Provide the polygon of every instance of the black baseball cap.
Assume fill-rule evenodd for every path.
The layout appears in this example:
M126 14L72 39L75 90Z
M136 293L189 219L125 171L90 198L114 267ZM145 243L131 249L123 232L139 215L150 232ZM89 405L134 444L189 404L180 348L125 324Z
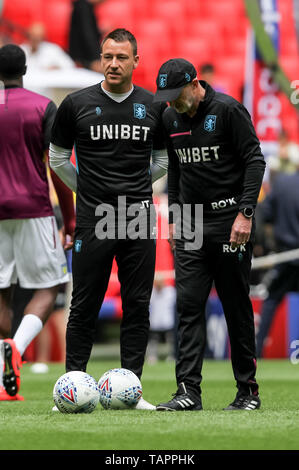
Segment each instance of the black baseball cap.
M180 58L177 58L169 60L162 65L159 70L156 82L157 86L157 90L154 97L155 102L159 101L163 102L172 101L176 99L179 95L182 89L192 81L197 75L196 70L192 63L184 59Z
M7 44L0 48L0 73L2 77L9 79L14 79L20 77L26 73L26 57L24 52L22 48L14 44Z

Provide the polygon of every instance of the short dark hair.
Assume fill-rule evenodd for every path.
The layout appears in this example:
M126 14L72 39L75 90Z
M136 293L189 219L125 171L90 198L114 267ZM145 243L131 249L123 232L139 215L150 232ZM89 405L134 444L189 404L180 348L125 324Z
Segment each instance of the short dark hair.
M7 44L0 48L0 75L5 79L14 79L19 78L26 73L26 57L23 49L18 46L14 44Z
M102 50L103 45L108 39L112 39L116 42L123 42L128 41L131 43L133 51L134 56L137 55L137 42L135 37L132 33L127 30L123 28L117 28L106 35L103 40L101 44L101 52Z

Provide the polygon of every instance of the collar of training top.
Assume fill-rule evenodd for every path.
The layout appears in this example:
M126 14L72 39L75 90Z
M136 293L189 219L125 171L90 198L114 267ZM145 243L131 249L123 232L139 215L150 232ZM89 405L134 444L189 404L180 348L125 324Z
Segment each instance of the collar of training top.
M200 102L198 109L198 111L201 111L205 109L209 104L214 97L215 95L215 90L206 82L207 81L199 80L200 85L204 88L206 92L205 95L204 99Z

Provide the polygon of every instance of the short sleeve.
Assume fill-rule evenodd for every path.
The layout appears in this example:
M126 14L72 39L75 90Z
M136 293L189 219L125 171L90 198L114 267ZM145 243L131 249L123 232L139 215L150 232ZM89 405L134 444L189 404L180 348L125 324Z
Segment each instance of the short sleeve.
M75 122L73 109L73 105L70 96L67 96L62 102L57 111L55 119L53 125L51 135L51 143L64 148L68 149L72 149L74 144L75 138Z
M49 148L52 127L54 122L57 110L57 108L53 101L50 101L45 111L45 113L43 119L43 140L44 148L45 150Z

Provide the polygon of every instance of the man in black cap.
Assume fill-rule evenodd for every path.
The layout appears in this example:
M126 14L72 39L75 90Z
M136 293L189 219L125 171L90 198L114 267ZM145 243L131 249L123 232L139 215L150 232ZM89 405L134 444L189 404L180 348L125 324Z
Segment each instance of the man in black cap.
M232 367L238 391L235 400L224 410L251 410L260 408L259 391L255 376L256 372L256 359L253 311L249 295L249 286L254 228L254 212L263 177L265 164L258 140L248 112L243 105L228 95L216 92L206 82L197 80L195 66L183 59L171 59L162 65L158 74L155 101L169 102L170 106L163 113L163 123L166 134L169 160L168 179L169 213L169 240L175 252L178 323L178 356L176 364L176 376L178 389L173 399L156 407L159 411L201 410L201 373L206 340L205 306L213 283L221 300L227 324L230 341ZM191 226L187 232L180 221L185 221L186 208L191 210ZM190 243L190 233L194 234L202 229L202 244ZM199 220L197 214L203 214L203 219ZM180 212L175 211L174 207L180 207Z

